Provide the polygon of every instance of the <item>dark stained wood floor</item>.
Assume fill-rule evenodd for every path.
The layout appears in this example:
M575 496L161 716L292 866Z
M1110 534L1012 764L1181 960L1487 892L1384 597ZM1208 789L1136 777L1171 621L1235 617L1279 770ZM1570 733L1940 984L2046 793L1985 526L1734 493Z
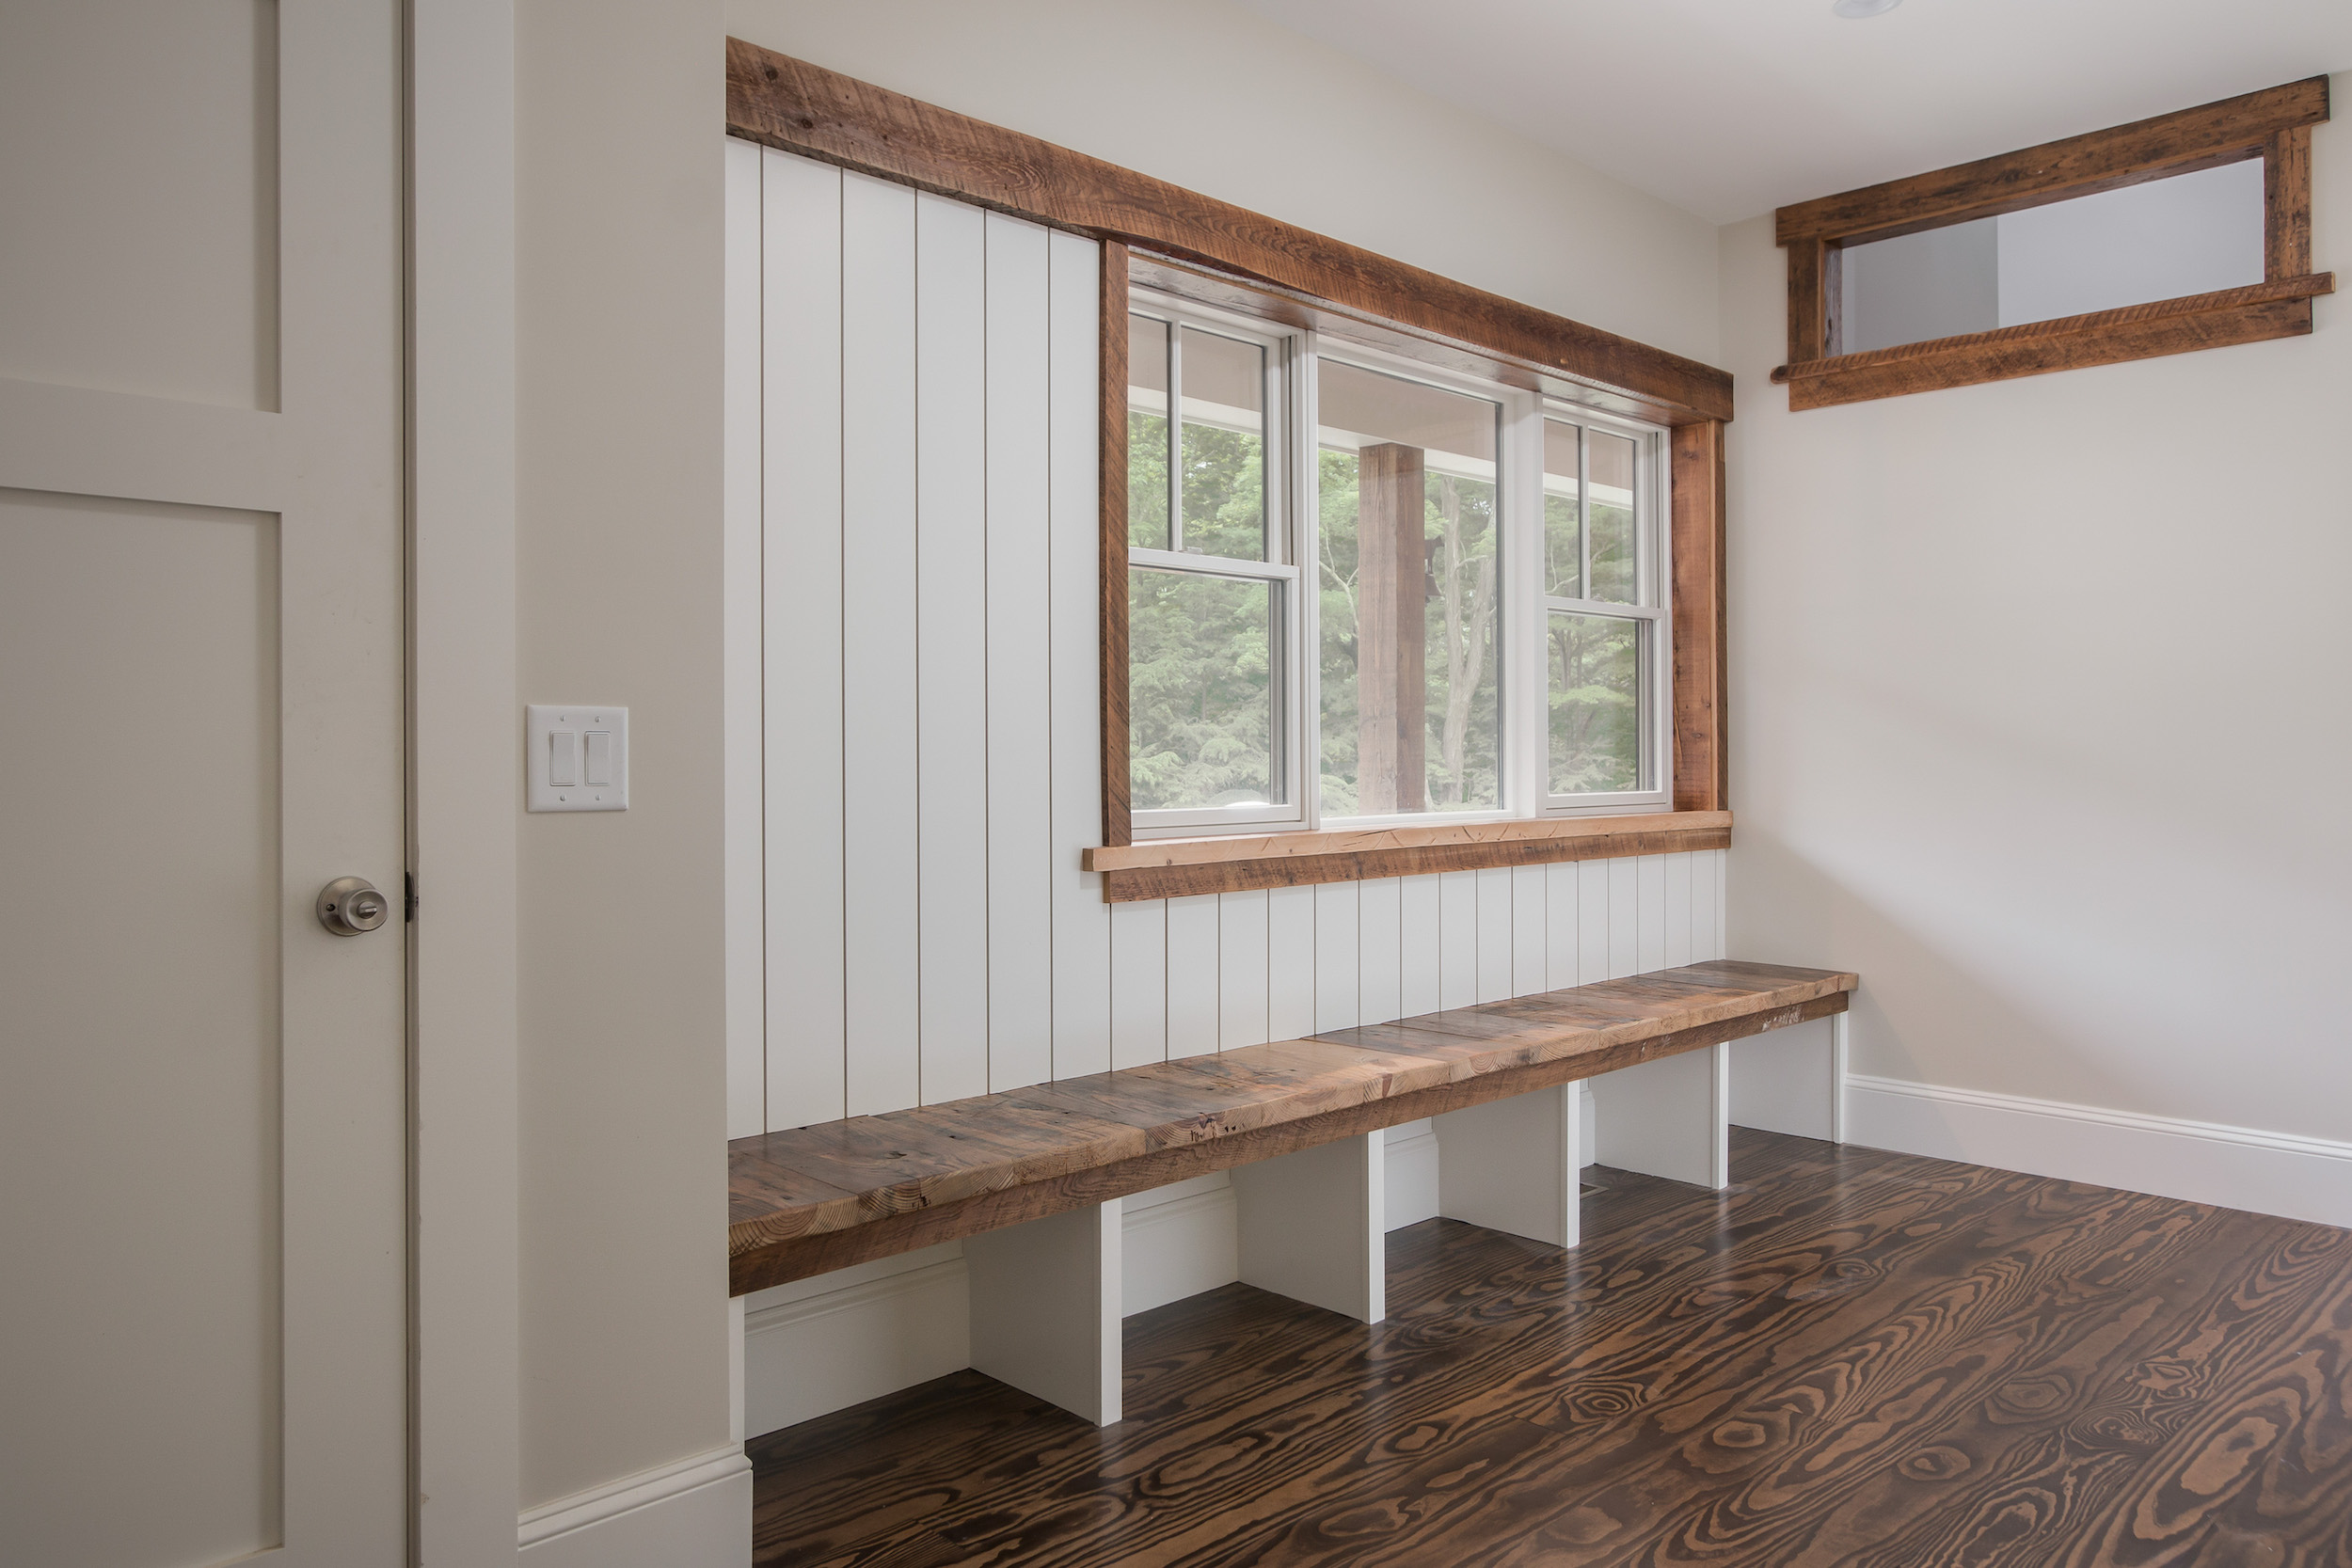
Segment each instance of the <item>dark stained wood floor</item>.
M2088 1568L2091 1565L2352 1568L2352 1232L1963 1165L1734 1130L1733 1187L1719 1195L1603 1170L1575 1254L1440 1220L1390 1236L1390 1320L1374 1328L1235 1285L1128 1320L1126 1422L1102 1431L969 1370L753 1441L759 1563L930 1568L952 1564L1720 1565L1724 1568Z

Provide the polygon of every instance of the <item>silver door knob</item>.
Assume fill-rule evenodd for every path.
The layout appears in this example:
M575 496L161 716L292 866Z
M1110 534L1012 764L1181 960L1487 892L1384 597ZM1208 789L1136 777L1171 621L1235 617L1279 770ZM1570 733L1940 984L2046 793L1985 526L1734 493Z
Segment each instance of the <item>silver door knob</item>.
M389 906L388 897L363 878L345 876L329 882L320 893L316 907L318 918L326 930L340 936L355 936L380 928L389 917Z

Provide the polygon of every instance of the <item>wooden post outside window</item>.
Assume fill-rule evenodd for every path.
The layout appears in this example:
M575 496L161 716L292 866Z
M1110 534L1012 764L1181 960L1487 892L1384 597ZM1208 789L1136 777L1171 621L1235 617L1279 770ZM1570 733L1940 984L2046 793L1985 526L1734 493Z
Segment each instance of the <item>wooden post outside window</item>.
M1423 450L1399 443L1364 446L1359 452L1359 608L1358 612L1359 810L1367 816L1426 810L1426 733L1425 487Z

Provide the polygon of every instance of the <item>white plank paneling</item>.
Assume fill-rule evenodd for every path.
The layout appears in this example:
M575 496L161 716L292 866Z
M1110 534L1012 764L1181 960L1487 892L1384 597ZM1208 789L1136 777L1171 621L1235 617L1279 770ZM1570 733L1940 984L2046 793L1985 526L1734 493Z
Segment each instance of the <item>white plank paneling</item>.
M1545 865L1545 966L1547 989L1562 989L1578 984L1581 884L1576 862L1565 862Z
M752 1136L766 1130L765 874L761 825L764 803L761 538L761 148L731 137L725 149L725 290L723 579L725 916L724 991L727 1064L727 1136Z
M1053 950L1051 1071L1058 1078L1107 1070L1111 1064L1109 978L1109 908L1103 901L1099 876L1081 868L1082 850L1101 841L1099 492L1100 251L1096 243L1059 231L1049 236L1049 526Z
M918 814L917 604L905 589L915 579L915 194L903 185L848 173L842 190L842 653L843 836L859 850L843 884L848 1113L853 1117L898 1109L920 1099L920 959L914 911L920 892L916 844L905 828Z
M1311 890L1314 899L1314 1026L1316 1031L1350 1027L1358 1023L1361 1007L1360 982L1364 963L1376 960L1365 953L1361 913L1362 892L1375 884L1341 882L1317 885ZM1392 971L1393 945L1387 959Z
M1357 1024L1367 1024L1389 1022L1406 1015L1402 1004L1402 919L1404 882L1397 879L1383 879L1359 884L1357 899L1358 925Z
M1438 935L1439 967L1439 1006L1447 1009L1472 1005L1478 1000L1478 872L1448 872L1438 877L1439 907Z
M1664 856L1653 855L1641 857L1636 862L1636 973L1649 973L1665 966L1666 903Z
M1409 1017L1438 1010L1442 1004L1442 906L1441 878L1432 875L1401 879L1398 1017Z
M1638 954L1638 862L1632 858L1608 861L1607 917L1609 936L1608 977L1621 977L1641 972Z
M1137 901L1111 906L1111 952L1112 1065L1116 1069L1164 1061L1168 1055L1167 963L1168 948L1167 905L1160 901Z
M1047 231L1038 226L989 213L986 225L987 673L989 741L986 757L989 823L989 1089L999 1092L1051 1077L1053 859L1049 612L1049 293Z
M1692 855L1685 853L1664 856L1664 948L1661 962L1670 969L1692 962Z
M1576 984L1589 984L1612 977L1611 950L1612 934L1610 893L1612 883L1611 862L1588 859L1576 864L1579 880L1579 954Z
M1217 992L1218 996L1217 1049L1228 1050L1265 1043L1268 1038L1268 902L1264 889L1218 895Z
M1705 961L1722 957L1718 944L1720 911L1719 850L1698 851L1690 857L1692 871L1692 919L1691 961Z
M1169 1061L1218 1051L1219 1000L1219 895L1208 895L1166 900L1166 1054Z
M1267 1037L1274 1040L1296 1039L1317 1030L1318 890L1313 885L1267 889Z
M1474 872L1477 908L1476 1000L1482 1003L1507 999L1511 995L1515 957L1513 874L1511 868L1488 868Z
M988 752L986 597L973 587L984 580L986 566L986 452L984 422L972 417L986 396L987 324L985 311L983 214L966 204L923 195L916 198L918 520L919 787L921 1102L932 1103L988 1092L988 796L974 763Z
M1510 995L1528 995L1550 989L1547 979L1547 866L1514 867L1509 873L1511 880L1511 964Z
M766 1092L769 1128L802 1125L846 1115L844 1007L841 517L841 171L778 152L763 152L763 492L767 1012L770 1019Z

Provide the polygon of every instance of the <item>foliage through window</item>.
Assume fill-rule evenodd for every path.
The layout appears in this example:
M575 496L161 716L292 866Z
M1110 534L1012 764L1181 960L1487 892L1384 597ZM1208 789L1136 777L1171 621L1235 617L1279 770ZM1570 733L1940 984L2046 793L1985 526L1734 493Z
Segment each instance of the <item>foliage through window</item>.
M1662 432L1553 406L1531 393L1443 374L1308 332L1273 330L1138 292L1130 320L1128 406L1132 804L1138 832L1181 832L1663 807L1666 639L1661 531Z

